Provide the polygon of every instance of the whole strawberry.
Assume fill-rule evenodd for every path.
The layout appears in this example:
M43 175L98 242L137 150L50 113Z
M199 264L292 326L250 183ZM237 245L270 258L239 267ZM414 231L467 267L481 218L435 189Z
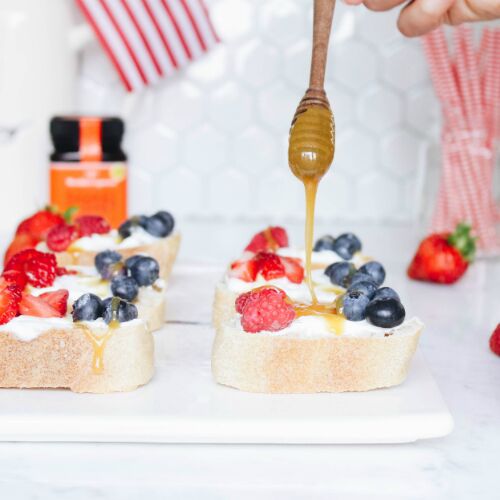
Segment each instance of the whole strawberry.
M428 281L444 284L450 284L455 282L464 274L474 257L476 247L475 242L475 238L471 236L471 226L462 223L458 225L453 233L438 233L432 234L424 239L420 244L414 257L407 270L408 276L413 279Z
M489 341L489 345L492 352L499 356L500 356L500 323L499 323L494 331L491 336Z
M65 222L64 217L48 209L40 210L30 217L22 221L19 225L16 231L16 236L22 234L29 234L34 239L40 241L45 240L48 233L53 227Z

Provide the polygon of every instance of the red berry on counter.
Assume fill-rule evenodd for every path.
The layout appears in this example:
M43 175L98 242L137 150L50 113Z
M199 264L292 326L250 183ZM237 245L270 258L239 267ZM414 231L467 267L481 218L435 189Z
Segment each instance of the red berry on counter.
M19 305L22 294L21 289L15 285L6 283L0 284L0 324L4 324L16 317L19 311Z
M75 219L74 224L80 237L89 236L93 234L104 234L108 233L111 229L110 225L103 217L94 215L83 215Z
M242 327L246 332L253 333L261 331L279 331L289 326L296 316L295 310L291 304L287 302L285 293L280 289L273 287L262 287L247 293L247 297L243 300L238 297L236 307L241 310L241 323Z
M45 240L49 231L54 227L63 223L64 223L64 218L60 215L49 210L42 210L37 212L32 216L22 221L19 225L16 231L16 235L23 234L28 234L39 241Z
M471 227L464 224L459 224L453 233L432 234L423 240L420 245L407 270L408 276L413 279L422 280L445 284L450 284L455 282L464 274L473 258L475 251L475 239L470 235Z
M65 315L67 311L67 306L69 293L66 289L62 289L54 291L45 292L38 297L44 301L60 314L61 318Z
M256 253L260 251L275 251L279 248L288 246L289 242L287 233L285 229L278 226L270 227L256 234L244 250Z
M494 331L491 336L489 341L489 345L492 352L499 356L500 356L500 323L499 323Z
M48 232L46 243L49 249L55 252L61 252L66 250L74 240L78 239L78 234L75 226L65 224L61 224L54 227Z
M26 249L11 258L5 267L5 271L16 270L22 273L27 277L28 281L32 286L41 288L51 286L54 282L56 275L56 271L57 265L55 256L53 254L41 252L34 249Z

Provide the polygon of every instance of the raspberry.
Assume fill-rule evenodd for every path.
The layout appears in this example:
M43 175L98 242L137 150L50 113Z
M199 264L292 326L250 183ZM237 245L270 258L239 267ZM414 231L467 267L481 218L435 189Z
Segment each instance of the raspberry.
M24 274L27 278L29 283L33 286L42 288L52 286L56 276L56 271L57 265L55 255L41 252L34 249L27 249L15 255L7 264L4 271L16 270Z
M285 268L279 256L273 253L269 252L260 252L253 258L257 264L257 270L261 273L265 280L270 280L280 278L285 276Z
M24 290L28 281L27 276L23 272L13 269L3 272L2 277L8 284L12 284L16 285L19 289Z
M494 331L491 336L489 341L489 345L492 352L499 356L500 356L500 323L499 323Z
M249 291L238 296L235 301L235 308L237 313L242 314L244 307L252 292L253 291Z
M76 227L65 224L61 224L54 227L48 232L46 243L49 249L55 252L61 252L66 250L74 240L78 238Z
M108 233L111 229L109 224L104 218L100 216L90 215L84 215L75 219L74 224L80 237L87 236L94 234L103 234Z
M236 307L241 309L241 323L242 327L246 332L253 333L261 331L278 331L287 327L294 319L296 314L293 306L286 301L286 294L280 289L273 287L262 287L251 291L246 299L241 299Z

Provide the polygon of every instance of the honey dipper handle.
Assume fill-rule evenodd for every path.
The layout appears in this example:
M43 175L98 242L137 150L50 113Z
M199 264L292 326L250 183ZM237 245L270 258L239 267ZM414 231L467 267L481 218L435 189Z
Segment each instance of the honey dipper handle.
M335 0L314 0L313 44L312 49L311 68L309 85L310 89L319 90L323 90L324 86L325 71L329 40L331 29Z

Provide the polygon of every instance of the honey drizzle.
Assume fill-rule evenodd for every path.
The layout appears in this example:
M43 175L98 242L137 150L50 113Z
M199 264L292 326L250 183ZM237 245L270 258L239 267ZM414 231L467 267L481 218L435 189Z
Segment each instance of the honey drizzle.
M104 350L108 341L120 325L118 318L118 309L120 302L119 298L113 297L111 302L112 312L112 319L109 324L107 332L103 335L99 336L92 332L91 329L84 325L79 325L84 329L84 333L91 342L93 348L92 369L93 373L98 375L102 373L104 369Z
M345 318L337 313L336 307L333 305L314 304L310 305L293 303L293 306L297 317L310 316L318 316L323 318L326 322L329 330L337 335L341 335L343 333L343 329Z
M311 263L314 232L314 218L316 195L319 182L330 166L334 156L334 128L333 115L329 109L317 106L313 106L298 115L292 124L290 131L288 156L289 160L289 165L294 175L304 183L306 202L305 248L305 263L306 281L310 292L313 305L317 306L318 302L311 275L312 267Z

